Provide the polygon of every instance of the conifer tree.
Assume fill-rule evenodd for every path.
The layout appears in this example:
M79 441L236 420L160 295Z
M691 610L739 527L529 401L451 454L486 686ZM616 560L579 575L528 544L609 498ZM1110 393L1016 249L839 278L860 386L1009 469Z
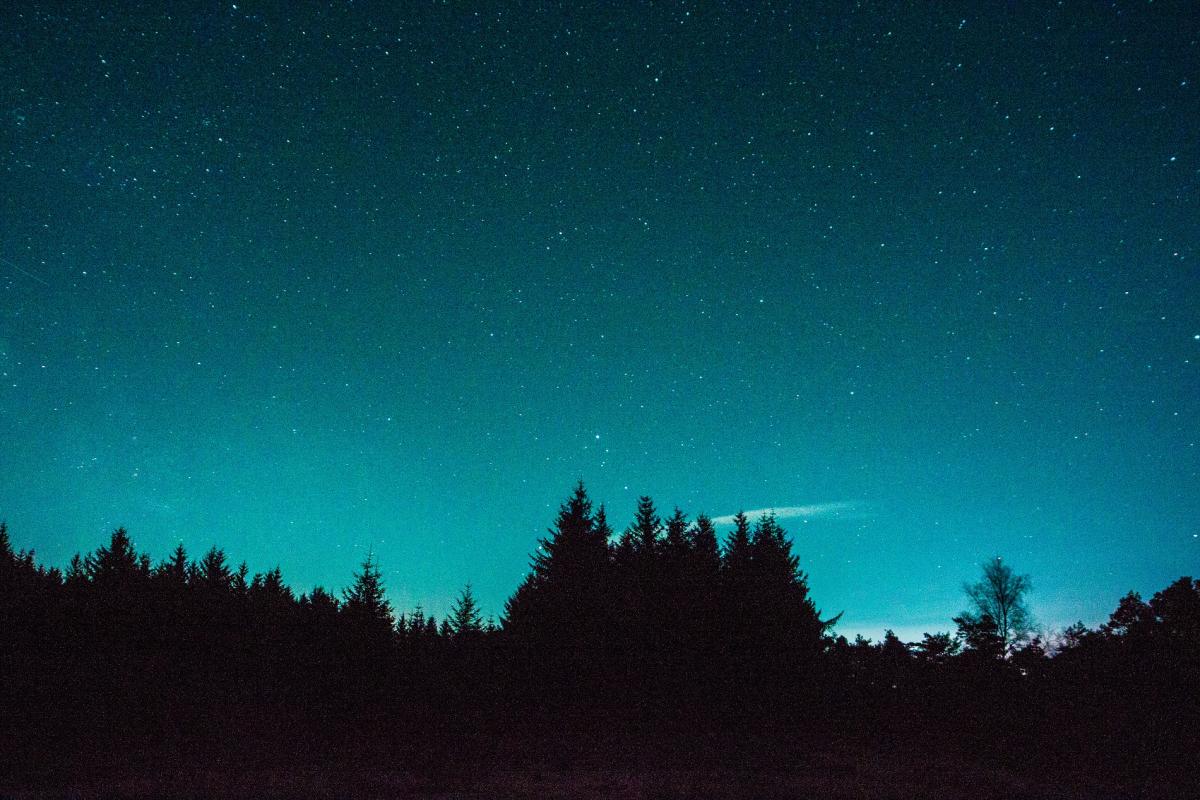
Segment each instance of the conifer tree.
M396 642L392 606L386 596L382 571L370 552L354 577L352 585L343 591L343 598L338 619L339 647L354 685L345 689L354 693L345 698L346 702L357 705L370 705L380 701L391 681L388 675Z
M100 547L84 560L84 570L87 577L93 584L106 587L128 587L149 576L150 569L148 556L138 555L128 534L124 528L118 528L112 533L109 545Z
M777 700L783 690L794 691L801 687L797 677L811 665L824 647L824 633L837 620L823 620L808 594L807 576L800 570L789 540L773 514L768 513L757 520L752 532L744 513L735 516L735 526L726 543L722 581L725 653L731 680L741 683L728 688L735 702L741 692L750 691L759 701L768 702L773 695Z
M214 545L206 553L199 563L195 565L192 577L190 582L202 590L212 593L225 593L232 589L234 576L228 565L224 551Z
M721 563L721 604L726 616L725 634L733 650L744 650L744 645L735 642L735 633L743 628L751 601L750 593L753 586L753 576L751 572L752 554L750 524L745 514L740 511L734 517L734 528L726 538Z
M12 547L7 525L5 521L0 521L0 574L4 575L8 575L10 571L15 568L16 560L16 554Z
M751 541L750 524L745 514L740 511L734 516L734 528L730 533L725 543L723 558L723 566L728 574L737 575L744 573L748 570L751 557Z
M12 546L6 523L0 520L0 593L13 594L29 591L39 572L35 562L33 550L15 551Z
M243 561L232 575L231 580L231 587L234 593L240 598L244 598L248 591L249 587L249 583L247 579L249 574L249 568L246 562Z
M38 572L32 551L14 551L11 542L6 524L0 521L0 612L7 606L27 602L30 594L37 582Z
M662 538L663 526L652 499L648 496L641 496L638 500L633 523L623 532L617 554L617 566L620 570L619 583L621 597L622 613L636 625L652 624L647 618L650 608L654 603L650 595L658 590L662 570L659 559L663 552Z
M720 556L715 526L710 517L700 514L688 532L690 557L695 580L705 580L715 582L718 578L720 567Z
M715 662L722 646L722 630L720 614L720 601L721 563L715 528L710 518L701 513L689 530L687 558L684 568L685 591L688 607L684 623L688 629L688 646L697 661L695 667L698 681L706 685L698 686L698 691L707 692L712 690L710 677L716 668Z
M688 533L689 527L687 517L677 506L671 517L669 517L664 526L665 534L662 541L662 547L668 562L676 562L681 564L685 559L689 548Z
M354 625L377 634L385 629L390 635L393 624L391 603L386 597L381 570L370 553L362 564L359 572L354 575L354 582L351 587L345 590L341 611Z
M474 636L482 632L483 628L482 616L478 608L470 583L468 583L461 592L448 618L449 630L452 635L457 638Z
M84 559L77 553L71 557L65 578L65 582L68 587L78 588L87 583L87 573Z
M302 595L300 599L301 608L315 618L330 618L336 615L340 608L340 604L335 596L321 586L317 586L307 595Z
M182 587L186 585L189 572L189 562L184 544L179 543L173 551L170 557L158 567L156 573L158 578L175 587Z
M609 545L613 534L613 530L608 522L605 507L601 505L594 516L594 537L598 543L602 542Z
M644 561L653 558L659 547L663 526L652 499L648 496L641 496L638 500L634 523L629 530L635 553L640 554Z
M256 575L252 581L249 589L260 598L268 598L274 600L290 602L294 599L292 591L284 582L280 566L276 566L275 568L265 573Z
M602 587L608 556L607 529L600 530L592 515L592 504L581 481L569 499L560 507L555 523L548 536L540 540L532 560L530 572L506 604L505 626L517 630L533 625L549 624L553 627L591 606Z
M579 483L570 497L560 508L554 524L532 558L531 571L506 604L502 627L516 647L519 665L530 677L529 685L538 687L548 703L571 695L594 698L602 682L597 678L604 670L603 644L609 629L608 621L612 613L608 584L609 552L607 522L598 526L584 484Z
M760 519L751 538L752 570L760 592L760 601L766 601L761 611L784 620L791 633L800 638L804 647L819 649L820 638L837 619L822 621L814 603L809 596L807 576L799 567L799 559L792 551L792 544L773 513L769 513Z
M418 603L408 615L401 615L401 623L403 623L403 627L399 628L400 622L397 627L404 632L407 640L415 642L422 636L425 629L425 616L422 605Z

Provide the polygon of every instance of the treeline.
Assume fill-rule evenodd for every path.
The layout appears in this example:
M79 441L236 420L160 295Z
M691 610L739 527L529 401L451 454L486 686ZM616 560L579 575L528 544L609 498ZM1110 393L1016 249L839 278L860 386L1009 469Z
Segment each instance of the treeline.
M397 614L387 600L379 566L369 557L346 591L293 593L278 569L252 575L215 547L195 561L180 546L160 565L138 551L123 529L90 555L76 557L65 572L37 564L32 553L16 550L0 524L0 730L10 779L35 780L70 774L128 772L198 763L303 763L344 758L447 778L514 763L557 765L666 762L786 765L814 750L861 748L992 760L1014 768L1086 771L1132 781L1186 775L1200 743L1200 582L1183 577L1146 602L1134 593L1122 598L1108 623L1093 631L1076 624L1051 644L1027 635L1019 575L985 567L985 576L972 610L955 618L957 631L926 634L921 642L846 640L814 604L789 538L774 517L738 518L723 542L706 516L691 521L679 510L663 519L649 498L639 501L634 522L618 536L580 485L565 503L497 624L483 618L468 585L447 617L439 621L419 609Z

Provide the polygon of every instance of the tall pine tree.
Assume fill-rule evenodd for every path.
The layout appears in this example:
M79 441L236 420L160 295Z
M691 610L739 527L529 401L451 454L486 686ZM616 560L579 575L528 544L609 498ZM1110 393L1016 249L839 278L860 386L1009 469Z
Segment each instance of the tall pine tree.
M483 620L473 593L471 584L467 583L453 607L447 621L451 635L456 638L473 637L483 632Z
M583 703L596 701L606 660L604 649L610 616L608 525L603 519L598 524L585 488L580 481L569 499L561 507L548 536L540 540L528 574L506 605L502 627L509 636L529 688L536 687L542 694L541 700L552 704L574 693Z

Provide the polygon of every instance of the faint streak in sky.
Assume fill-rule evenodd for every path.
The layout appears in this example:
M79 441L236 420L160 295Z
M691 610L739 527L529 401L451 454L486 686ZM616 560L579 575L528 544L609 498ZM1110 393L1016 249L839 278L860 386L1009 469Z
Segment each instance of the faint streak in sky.
M0 262L10 267L19 273L49 287L51 284L47 281L37 275L26 270L9 260L4 258L0 258Z
M839 516L858 510L858 505L853 502L841 501L797 506L785 506L752 510L743 512L750 522L754 522L772 512L777 519L804 518L810 518L830 516ZM711 519L715 525L730 525L734 523L736 515L725 515Z

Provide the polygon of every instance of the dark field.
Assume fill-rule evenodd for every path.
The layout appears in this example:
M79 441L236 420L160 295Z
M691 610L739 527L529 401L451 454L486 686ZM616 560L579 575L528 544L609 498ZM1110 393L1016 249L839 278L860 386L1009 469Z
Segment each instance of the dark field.
M144 799L263 798L329 800L374 800L418 798L494 798L514 800L569 800L575 798L612 798L616 800L780 800L796 798L829 798L833 800L900 800L918 798L1103 800L1122 798L1200 798L1200 785L1194 775L1162 780L1138 781L1104 780L1070 768L1018 771L960 760L932 758L915 759L895 754L865 752L858 754L817 754L787 768L746 769L735 766L693 766L670 768L562 768L478 769L472 773L437 775L388 770L347 763L271 769L213 766L79 779L67 784L15 791L0 790L0 798Z

